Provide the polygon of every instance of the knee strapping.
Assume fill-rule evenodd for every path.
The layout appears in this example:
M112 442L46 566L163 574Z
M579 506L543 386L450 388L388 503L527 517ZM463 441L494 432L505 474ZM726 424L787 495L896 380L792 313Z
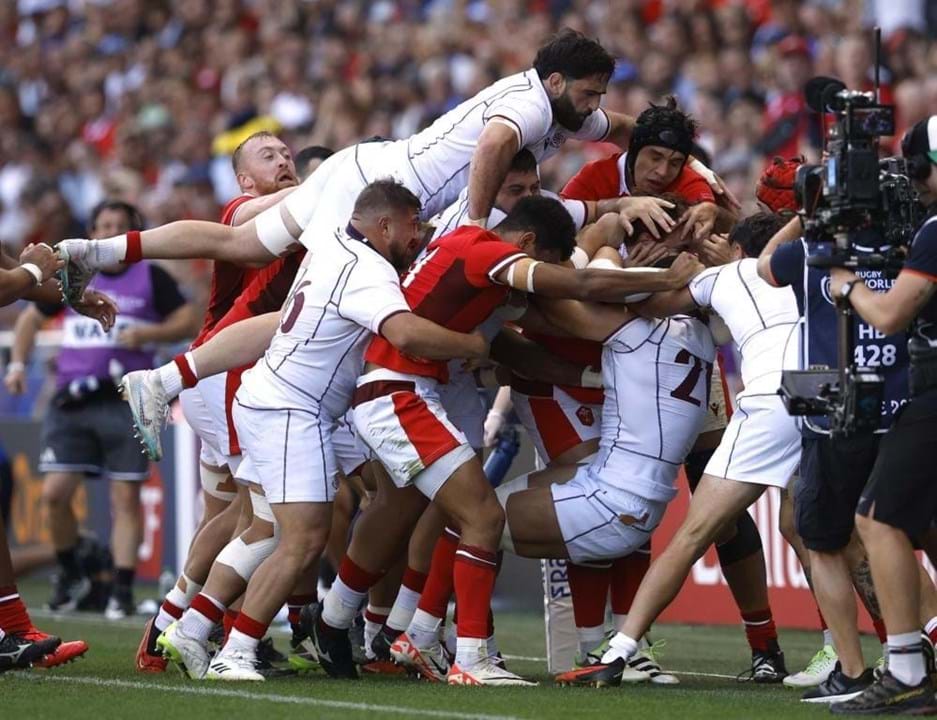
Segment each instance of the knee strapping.
M254 517L272 524L276 525L275 519L270 505L265 495L256 492L250 491L250 497L252 509Z
M226 565L235 571L247 583L261 563L272 554L278 543L279 533L275 531L274 536L248 544L243 541L240 536L236 538L223 548L217 557L216 562Z
M200 464L200 481L203 491L208 495L225 502L229 503L233 501L237 494L236 489L229 480L229 473L225 470L221 470L210 468Z
M529 473L513 479L506 483L502 483L499 487L495 489L495 493L501 506L506 510L507 501L511 494L524 491L528 489L529 479ZM515 548L511 534L509 518L506 515L505 519L499 549L508 552L515 553Z
M747 512L742 512L736 524L736 534L732 539L721 545L717 545L716 549L720 564L724 567L749 557L762 550L762 543L761 536L753 519Z

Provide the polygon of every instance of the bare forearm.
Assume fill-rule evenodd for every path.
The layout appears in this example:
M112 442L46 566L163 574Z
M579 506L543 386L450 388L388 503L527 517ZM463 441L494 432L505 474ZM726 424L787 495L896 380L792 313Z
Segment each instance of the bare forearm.
M35 342L35 338L43 319L33 306L29 306L18 316L14 328L14 337L10 357L11 361L26 363L31 355Z
M287 196L296 190L296 187L289 187L272 194L253 198L244 203L237 208L234 217L233 225L238 226L242 225L254 219L255 217L268 208L274 206Z
M610 130L606 141L614 143L623 149L627 150L631 137L635 122L635 118L625 114L606 110L610 123Z
M581 382L583 367L554 355L537 343L512 330L504 329L494 339L491 346L491 358L509 368L516 374L529 379L560 385L577 385Z
M396 346L408 354L429 360L447 360L457 358L477 358L480 354L479 349L482 342L478 336L452 331L415 315L412 323L408 326L405 338Z
M274 335L279 322L279 312L272 312L235 323L223 329L208 341L194 350L193 355L199 375L202 378L253 363L263 355Z
M0 306L8 305L20 299L26 298L30 290L36 288L35 279L31 274L24 270L14 269L8 270L0 270Z
M486 128L471 161L468 189L468 216L470 220L487 219L490 213L501 185L510 167L512 160L518 149L516 137L510 129L502 125L497 125Z
M774 285L770 267L771 257L777 248L781 245L796 240L801 236L802 230L802 224L799 217L794 217L771 238L763 250L759 257L757 266L758 272L762 279Z
M862 282L857 282L853 288L849 298L849 302L861 319L885 334L891 334L906 328L913 318L913 310L908 310L895 304L894 300L889 298L887 293L879 293L870 289Z

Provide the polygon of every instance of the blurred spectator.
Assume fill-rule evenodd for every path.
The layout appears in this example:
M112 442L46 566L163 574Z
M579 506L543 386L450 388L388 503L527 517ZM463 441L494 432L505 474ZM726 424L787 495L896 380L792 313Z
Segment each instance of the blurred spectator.
M753 202L753 181L774 155L815 154L821 137L802 99L803 82L814 74L838 75L852 88L869 90L873 72L868 27L877 22L883 29L883 96L898 103L899 130L937 109L937 3L915 0L526 0L376 0L59 0L12 0L0 4L0 242L21 245L29 234L50 237L67 228L62 199L73 221L86 222L89 209L105 195L139 204L153 223L184 217L214 217L218 207L237 192L227 155L243 138L261 128L276 131L296 151L310 144L337 149L369 136L406 137L498 77L529 66L538 45L560 26L569 25L599 38L619 60L606 101L609 107L634 114L671 92L701 120L701 143L744 201ZM545 187L560 188L582 163L613 151L606 145L583 147L571 143L541 169ZM58 194L46 194L45 202L55 204L56 227L37 228L36 179L57 184Z

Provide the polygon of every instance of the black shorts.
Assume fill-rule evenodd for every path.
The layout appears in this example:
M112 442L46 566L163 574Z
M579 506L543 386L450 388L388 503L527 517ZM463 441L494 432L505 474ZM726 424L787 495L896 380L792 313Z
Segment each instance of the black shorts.
M869 481L862 494L857 513L905 531L912 539L918 539L931 525L937 511L937 390L931 390L912 400L900 409L889 432L882 437L880 450Z
M80 404L64 406L50 405L42 429L39 471L43 473L54 472L73 472L91 475L107 475L111 480L132 481L145 481L149 474L149 462L133 432L132 418L129 406L114 394L90 399Z
M842 549L849 543L854 527L854 519L858 502L875 462L882 435L865 435L861 436L835 439L828 436L803 437L799 480L794 491L794 514L796 531L808 549L816 551L834 551Z

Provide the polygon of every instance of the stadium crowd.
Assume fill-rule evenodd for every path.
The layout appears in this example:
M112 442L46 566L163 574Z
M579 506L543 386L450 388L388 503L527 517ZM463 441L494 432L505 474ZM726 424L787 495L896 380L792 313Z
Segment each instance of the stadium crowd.
M507 669L497 647L490 600L502 553L567 560L580 653L557 683L598 687L626 682L677 683L657 662L646 631L679 591L694 561L714 544L751 648L750 680L804 688L803 701L830 704L833 713L937 713L932 676L937 626L937 589L913 555L912 541L926 548L937 500L925 468L907 459L931 444L937 394L936 223L921 221L899 276L814 267L809 255L827 249L829 237L794 215L793 170L822 146L818 116L808 110L803 85L817 72L838 76L852 89L872 88L871 21L884 28L883 101L895 101L896 132L881 145L906 157L907 207L937 200L937 100L927 12L923 3L570 3L289 3L22 3L10 18L12 83L5 92L0 191L14 190L0 227L26 246L3 243L3 305L21 297L36 304L19 315L5 385L18 393L33 335L46 316L64 314L57 392L45 421L40 462L59 569L50 608L72 610L91 592L70 497L85 474L109 474L116 508L109 618L132 616L139 482L148 474L128 433L134 426L150 459L161 459L161 430L175 397L200 440L205 513L178 578L146 625L135 660L139 672L162 672L173 661L195 680L261 681L282 672L263 653L266 630L285 604L292 630L289 664L298 671L320 665L333 678L406 671L448 685L536 685ZM857 357L881 374L883 401L854 447L818 419L798 427L777 397L783 369L836 366L835 301L867 322L854 328ZM761 538L747 510L769 487L782 490L781 529L808 574L824 631L821 649L801 673L788 673L768 597ZM53 666L84 653L86 645L48 636L31 625L5 547L0 554L0 671L32 662ZM503 481L480 463L486 412L476 386L493 388L515 411L547 469ZM196 312L156 260L215 260L206 320L190 349L158 367L151 348L193 334ZM681 465L693 494L675 538L650 562L650 539L672 498ZM857 638L857 592L882 642L882 660L868 668ZM734 342L742 389L731 399L716 348ZM333 553L338 576L320 602L315 587L317 560ZM458 614L444 638L450 598ZM355 496L367 506L351 526ZM615 630L604 628L609 598Z
M817 138L807 125L800 86L814 74L839 76L851 87L868 86L872 61L867 36L852 35L875 22L883 26L886 92L898 102L899 132L937 109L937 48L931 38L936 22L933 5L922 0L829 2L824 0L625 0L613 3L576 0L529 0L525 2L301 0L21 0L0 6L0 242L14 250L26 242L78 236L93 206L104 197L134 203L152 226L180 218L215 219L221 206L237 193L228 157L240 140L256 129L274 129L292 149L315 145L337 148L370 136L407 137L494 80L523 68L544 37L562 25L596 36L617 60L605 106L635 116L651 101L673 92L701 124L699 140L718 171L751 211L752 189L764 162L776 155L814 154ZM584 161L610 153L608 145L568 146L541 169L545 187L560 188ZM205 293L208 267L198 262L186 270L172 268L197 298Z

